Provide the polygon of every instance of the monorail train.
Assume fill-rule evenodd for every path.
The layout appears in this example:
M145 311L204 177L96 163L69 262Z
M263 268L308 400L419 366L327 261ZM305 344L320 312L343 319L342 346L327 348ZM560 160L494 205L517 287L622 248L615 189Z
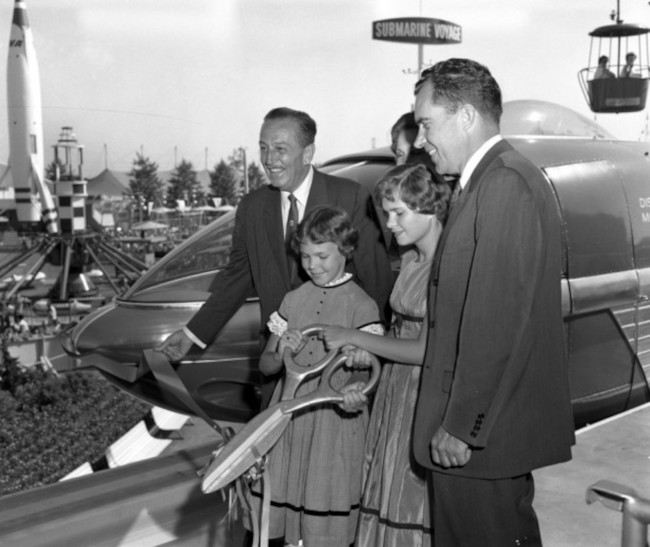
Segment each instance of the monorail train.
M575 426L594 422L649 400L650 357L650 143L617 141L590 120L560 106L538 101L517 101L505 104L502 131L512 144L542 170L557 199L558 222L562 224L563 265L557 279L561 285ZM120 298L91 314L74 328L64 346L84 365L96 366L115 385L151 403L189 414L190 410L160 379L144 368L140 360L142 350L157 345L168 335L185 324L205 299L216 271L227 263L235 215L231 211L194 235L157 263ZM253 293L205 351L194 350L174 368L189 393L207 414L217 420L246 421L256 412L257 398L260 319L258 300ZM339 157L322 164L321 170L356 180L370 188L394 163L389 148L383 148Z

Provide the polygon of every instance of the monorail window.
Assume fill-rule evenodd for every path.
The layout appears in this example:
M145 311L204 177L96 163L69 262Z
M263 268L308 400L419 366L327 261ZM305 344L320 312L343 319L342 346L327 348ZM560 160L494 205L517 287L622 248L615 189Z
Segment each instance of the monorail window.
M135 293L151 287L176 280L186 279L190 280L204 274L213 273L227 265L230 254L232 236L235 220L235 211L227 213L205 228L194 235L152 267L133 288ZM202 277L206 279L200 283L201 287L206 290L212 275Z

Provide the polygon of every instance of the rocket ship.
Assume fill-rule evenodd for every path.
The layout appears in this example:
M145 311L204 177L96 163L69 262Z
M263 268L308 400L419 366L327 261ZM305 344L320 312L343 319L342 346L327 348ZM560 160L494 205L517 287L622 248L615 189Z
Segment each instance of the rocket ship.
M15 193L17 220L21 222L38 222L42 216L49 233L57 232L56 215L51 194L44 181L44 154L40 80L35 49L24 0L15 0L9 43L7 70L7 95L10 151L9 165Z

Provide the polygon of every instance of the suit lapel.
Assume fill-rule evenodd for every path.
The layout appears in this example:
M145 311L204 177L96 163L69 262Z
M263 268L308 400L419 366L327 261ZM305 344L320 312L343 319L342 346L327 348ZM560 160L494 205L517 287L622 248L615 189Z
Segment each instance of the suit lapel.
M459 215L471 192L474 192L485 170L498 156L507 151L513 148L506 140L500 140L483 157L474 170L469 180L451 209L444 229L437 246L433 266L433 274L431 277L431 283L437 283L438 275L440 264L440 256L446 242L447 237L452 227Z
M512 146L506 140L502 139L493 146L483 157L474 170L465 188L461 194L461 197L467 193L469 193L481 178L485 170L498 156L507 151L512 150Z
M284 238L284 228L282 223L281 194L279 190L269 188L270 195L264 211L264 224L270 251L270 259L277 262L288 291L290 290L289 273Z
M318 171L315 168L314 171L312 183L308 197L305 212L307 212L319 205L328 204L327 179Z

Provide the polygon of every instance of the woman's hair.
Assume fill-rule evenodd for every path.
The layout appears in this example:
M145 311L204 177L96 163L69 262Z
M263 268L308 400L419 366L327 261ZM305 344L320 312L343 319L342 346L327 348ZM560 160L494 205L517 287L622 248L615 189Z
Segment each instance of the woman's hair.
M391 129L391 149L394 155L396 153L397 141L401 132L410 133L408 140L412 146L418 132L418 125L415 123L414 112L408 112L399 117Z
M344 210L334 206L326 205L321 205L309 211L298 226L291 242L293 251L300 255L300 246L309 241L316 244L331 242L336 244L340 253L347 259L351 258L357 245L359 236L357 229L353 227L349 216Z
M440 222L444 223L447 217L451 192L450 186L445 182L438 182L438 178L424 164L405 164L391 169L379 180L374 191L376 201L380 202L384 199L391 201L401 200L412 210L422 214L434 214Z

